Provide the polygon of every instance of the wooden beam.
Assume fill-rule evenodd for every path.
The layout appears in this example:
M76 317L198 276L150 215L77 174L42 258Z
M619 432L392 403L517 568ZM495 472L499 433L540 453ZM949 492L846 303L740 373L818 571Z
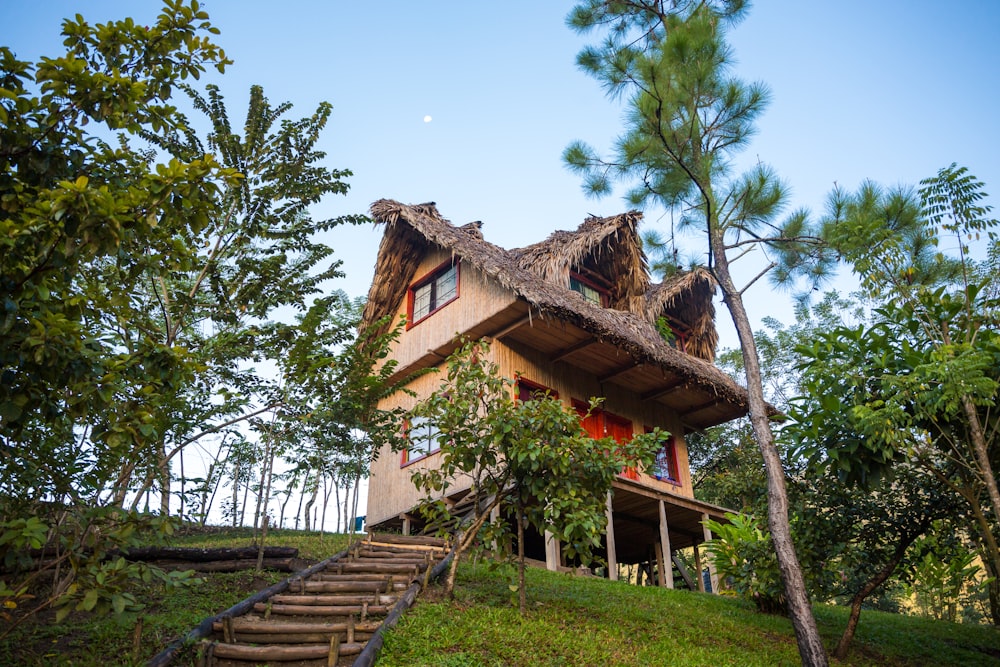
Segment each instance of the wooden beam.
M675 553L672 557L672 561L677 568L689 589L693 591L697 589L694 581L683 562Z
M562 360L576 352L586 348L598 341L593 337L588 337L580 342L557 351L549 358L552 363Z
M710 407L719 403L719 399L714 398L707 401L697 404L677 413L683 417L692 414L708 407Z
M532 318L530 312L529 313L512 323L487 336L494 339L501 339L514 331L531 322Z
M636 361L632 361L628 364L624 365L597 379L598 383L603 384L603 383L620 376L642 365L642 364Z
M664 396L678 389L685 384L683 378L675 378L674 380L657 389L651 390L640 395L640 400L644 401L651 400L655 400Z

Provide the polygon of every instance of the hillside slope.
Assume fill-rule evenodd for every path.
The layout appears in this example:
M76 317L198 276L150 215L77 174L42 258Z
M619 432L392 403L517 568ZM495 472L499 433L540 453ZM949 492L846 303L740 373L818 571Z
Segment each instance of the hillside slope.
M455 602L444 600L431 588L387 638L378 666L395 667L422 665L443 667L556 665L586 667L595 665L746 666L799 665L799 660L791 624L786 618L760 614L735 598L661 589L535 570L528 570L529 614L522 620L516 611L516 594L508 586L516 581L512 568L491 569L483 565L461 567ZM862 615L857 640L845 665L1000 665L1000 631L992 627L954 624L865 610ZM847 621L847 608L816 605L815 614L827 648L831 650Z

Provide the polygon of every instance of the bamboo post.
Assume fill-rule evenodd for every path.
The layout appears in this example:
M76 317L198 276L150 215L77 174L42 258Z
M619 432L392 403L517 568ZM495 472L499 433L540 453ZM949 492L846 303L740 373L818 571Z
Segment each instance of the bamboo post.
M606 538L608 569L608 576L610 581L618 581L618 567L613 520L612 494L609 490L606 500L606 517L607 521L606 534Z
M666 582L664 556L660 542L656 542L654 545L655 556L657 565L657 585L661 587L666 587Z
M663 583L667 588L674 589L674 584L672 562L672 555L664 500L660 499L658 503L659 507L659 533L662 556L664 574Z
M705 592L704 580L702 570L700 552L697 542L693 546L697 583L697 590L701 592Z
M716 594L719 592L719 587L717 571L715 565L714 559L709 555L708 562L708 566L710 577L712 592ZM703 531L705 541L709 541L713 539L713 535L706 522L710 519L707 513L703 513L702 516Z
M330 645L327 663L327 667L336 667L340 656L340 637L339 633L335 633L331 636Z

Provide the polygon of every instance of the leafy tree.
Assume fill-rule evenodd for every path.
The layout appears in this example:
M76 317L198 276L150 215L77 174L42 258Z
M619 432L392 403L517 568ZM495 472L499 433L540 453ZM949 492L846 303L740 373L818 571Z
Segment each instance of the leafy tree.
M802 409L803 439L816 445L807 451L814 457L827 457L843 477L863 481L886 472L904 460L921 467L964 502L969 524L975 528L990 575L1000 574L1000 552L998 548L1000 505L994 466L998 456L996 398L1000 380L1000 340L996 273L992 270L997 244L988 208L980 203L985 196L980 181L953 165L922 183L920 207L906 193L886 192L869 183L853 194L838 192L832 197L829 236L879 305L869 326L835 328L800 350L807 360L803 370L811 408ZM968 243L982 236L990 240L990 254L985 261L973 258ZM990 592L994 623L1000 622L1000 594L995 584ZM937 247L948 239L955 244L948 253Z
M346 216L317 222L309 216L308 207L327 194L346 194L349 171L321 167L325 155L314 147L331 114L331 105L323 102L312 116L297 120L284 119L292 104L271 105L259 86L252 87L243 133L233 129L220 89L209 85L205 96L184 85L197 111L203 113L212 127L204 141L185 122L165 136L142 134L154 145L183 161L208 153L218 154L221 163L242 177L221 191L220 211L199 234L179 237L173 229L161 226L144 253L136 253L135 263L118 270L118 281L126 269L150 289L135 291L154 308L131 308L119 328L136 330L136 337L158 338L164 346L189 348L202 366L198 379L175 398L168 414L169 427L164 427L162 448L141 487L147 487L158 477L162 512L168 512L170 460L178 451L214 429L218 421L248 420L279 406L287 389L283 384L260 390L265 383L251 364L267 359L281 360L288 325L269 323L279 309L291 307L303 312L324 281L340 276L339 262L329 260L333 249L314 240L314 235L340 224L362 221L364 216ZM255 396L261 397L258 406L250 403Z
M460 520L439 497L457 480L470 481L472 517L463 524L445 587L452 594L457 566L462 554L474 543L492 511L507 502L513 508L518 540L520 613L525 613L526 599L524 573L524 530L528 524L562 542L567 554L589 564L606 526L606 499L616 475L626 466L649 466L665 438L661 431L636 436L627 447L619 447L612 438L592 439L583 430L578 415L547 395L520 402L513 392L513 381L500 375L498 366L490 360L490 345L486 340L467 341L447 360L447 374L439 389L412 409L411 416L430 420L439 430L440 466L413 473L413 482L428 494L427 514L440 523ZM501 540L505 525L496 525L489 538L494 542Z
M163 226L196 235L218 211L220 190L237 177L209 155L157 163L104 139L109 136L164 135L177 118L169 102L173 89L184 79L196 78L211 65L222 71L229 62L210 37L217 32L197 3L170 0L150 27L127 20L93 26L78 15L62 24L66 54L31 63L20 60L7 48L0 46L0 293L3 297L0 342L0 555L14 573L0 594L14 605L39 578L56 572L53 587L34 609L122 610L135 602L120 592L122 580L145 575L142 569L104 558L110 549L129 545L147 522L135 513L104 507L100 497L117 479L122 467L157 440L157 416L144 407L149 397L174 391L188 381L195 369L186 351L145 340L122 346L109 334L107 306L121 296L108 288L95 295L88 278L101 267L111 266ZM44 568L25 561L29 547L45 547L56 552Z
M601 82L610 96L628 98L625 132L617 139L607 159L582 142L571 145L563 154L569 166L585 176L585 189L596 196L609 194L616 180L629 184L628 200L636 205L659 205L677 213L682 227L693 228L703 234L708 265L721 289L739 336L747 380L750 420L754 436L763 457L768 489L768 520L803 664L824 665L828 662L815 623L791 535L786 484L763 393L759 358L743 299L744 290L768 272L778 281L790 280L804 266L812 279L825 277L833 259L801 210L779 219L786 197L786 188L764 164L741 175L731 174L732 155L746 144L769 96L763 83L745 84L730 74L731 53L724 39L725 29L742 18L747 7L741 0L698 1L618 0L586 0L578 4L569 17L570 25L581 32L603 28L606 36L602 44L585 48L578 56L579 66ZM730 265L756 246L768 260L745 286L737 286Z

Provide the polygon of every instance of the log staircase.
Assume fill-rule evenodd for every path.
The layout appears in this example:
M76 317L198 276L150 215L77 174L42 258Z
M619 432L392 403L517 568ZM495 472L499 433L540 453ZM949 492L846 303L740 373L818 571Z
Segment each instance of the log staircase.
M246 614L225 613L212 619L209 636L201 639L196 648L196 664L205 667L246 667L250 665L269 665L273 667L299 667L353 665L371 665L381 642L380 626L391 626L413 601L422 586L426 585L436 566L439 572L450 547L444 540L433 537L368 534L367 538L354 543L346 552L283 582L280 591L250 605L245 603Z

